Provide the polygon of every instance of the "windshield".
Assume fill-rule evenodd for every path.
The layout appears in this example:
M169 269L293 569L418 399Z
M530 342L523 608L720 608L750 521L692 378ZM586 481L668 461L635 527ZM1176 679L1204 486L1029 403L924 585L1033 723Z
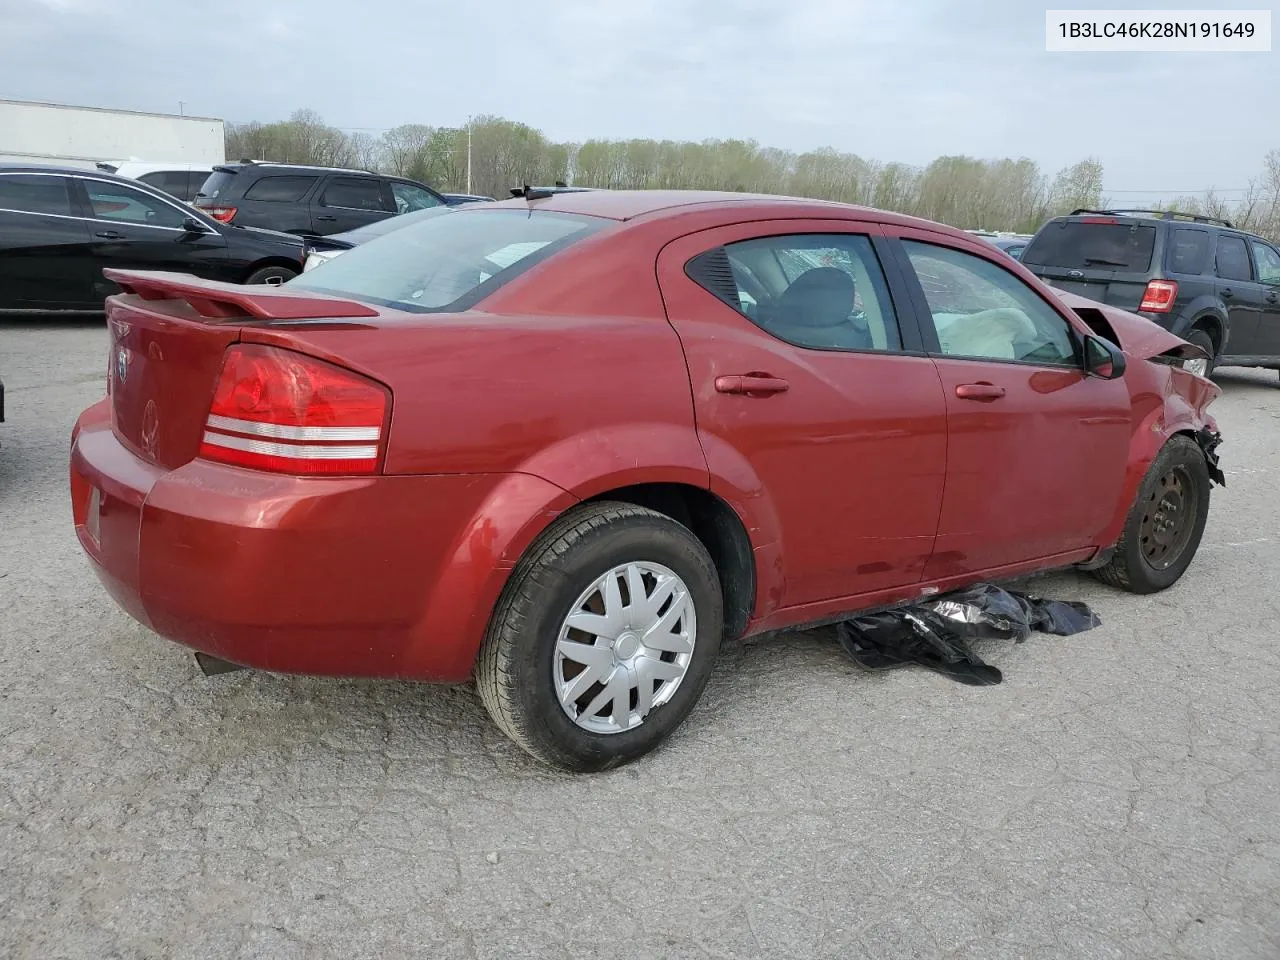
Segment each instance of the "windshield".
M611 221L577 215L513 209L509 210L476 210L425 218L356 247L289 281L287 286L413 312L465 311L525 270L608 225Z
M1145 272L1150 269L1156 231L1154 226L1122 223L1091 223L1083 221L1057 221L1046 225L1036 236L1021 257L1022 262L1031 265L1076 269Z

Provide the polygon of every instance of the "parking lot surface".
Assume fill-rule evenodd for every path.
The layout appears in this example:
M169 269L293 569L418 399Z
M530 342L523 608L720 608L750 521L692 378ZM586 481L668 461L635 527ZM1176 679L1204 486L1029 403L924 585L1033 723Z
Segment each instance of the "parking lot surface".
M93 576L73 536L66 487L67 438L77 412L103 394L107 337L100 323L0 323L0 370L9 421L0 425L0 955L9 958L555 958L762 957L1203 958L1275 960L1280 954L1280 644L1280 382L1273 371L1222 370L1219 417L1228 487L1216 489L1205 544L1183 582L1165 594L1132 598L1072 573L1036 582L1038 592L1091 603L1104 624L1090 633L981 648L1006 674L1002 686L970 689L921 670L860 673L825 630L727 647L701 705L667 746L627 769L578 778L537 765L496 732L471 690L241 673L204 678L187 650L157 638L118 611Z

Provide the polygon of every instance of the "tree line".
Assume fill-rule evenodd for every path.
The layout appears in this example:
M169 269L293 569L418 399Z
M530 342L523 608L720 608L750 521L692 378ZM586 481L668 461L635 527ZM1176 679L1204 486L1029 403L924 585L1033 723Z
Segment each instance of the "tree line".
M1033 232L1048 218L1078 208L1097 208L1103 204L1103 165L1090 157L1049 175L1033 160L942 156L923 167L883 161L826 148L801 153L762 145L750 140L660 141L648 139L555 142L528 125L496 116L475 117L470 126L471 192L503 199L514 186L562 181L581 186L617 189L702 189L771 193L840 201L911 214L963 228ZM467 186L468 129L407 123L377 136L330 127L314 110L299 110L284 122L226 124L227 159L248 159L362 168L413 178L445 192L463 192ZM1163 206L1200 214L1225 215L1267 235L1280 237L1280 150L1266 159L1266 173L1242 204L1229 203L1213 195L1176 198Z

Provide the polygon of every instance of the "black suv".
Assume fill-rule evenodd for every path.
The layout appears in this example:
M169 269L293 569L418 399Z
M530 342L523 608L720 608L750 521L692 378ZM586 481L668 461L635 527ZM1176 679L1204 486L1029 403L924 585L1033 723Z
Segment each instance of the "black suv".
M258 227L304 236L323 236L355 229L391 216L447 204L443 195L416 181L358 170L247 161L217 165L197 193L194 205L219 222Z
M1159 210L1080 210L1045 222L1021 256L1022 264L1052 286L1141 315L1208 351L1213 360L1188 362L1189 369L1207 375L1219 365L1280 368L1280 251L1262 238L1235 228L1228 221Z

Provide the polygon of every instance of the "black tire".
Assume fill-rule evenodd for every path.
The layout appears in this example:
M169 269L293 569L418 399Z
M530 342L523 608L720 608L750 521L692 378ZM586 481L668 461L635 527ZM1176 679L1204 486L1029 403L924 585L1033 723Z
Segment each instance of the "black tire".
M653 750L676 729L696 703L713 669L723 632L723 602L715 565L705 547L688 529L660 513L625 503L601 502L578 507L553 523L532 545L516 567L494 611L477 661L476 680L481 700L499 728L530 755L546 763L580 772L600 771L627 763ZM622 732L602 733L583 729L563 708L555 688L555 657L561 627L577 599L612 568L631 562L663 564L685 583L694 606L696 633L687 669L668 701L652 709L638 726Z
M268 266L259 269L250 274L245 281L245 285L263 284L287 281L298 275L298 272L284 266Z
M1208 355L1209 359L1204 376L1209 377L1214 371L1216 364L1216 353L1213 342L1208 333L1201 329L1195 328L1187 333L1184 339L1205 351Z
M1203 452L1192 439L1177 435L1163 447L1150 466L1140 486L1112 559L1093 574L1104 583L1137 594L1148 594L1167 589L1179 580L1195 556L1205 528L1209 508L1211 483ZM1178 518L1173 527L1160 528L1169 518L1168 508L1177 507Z

